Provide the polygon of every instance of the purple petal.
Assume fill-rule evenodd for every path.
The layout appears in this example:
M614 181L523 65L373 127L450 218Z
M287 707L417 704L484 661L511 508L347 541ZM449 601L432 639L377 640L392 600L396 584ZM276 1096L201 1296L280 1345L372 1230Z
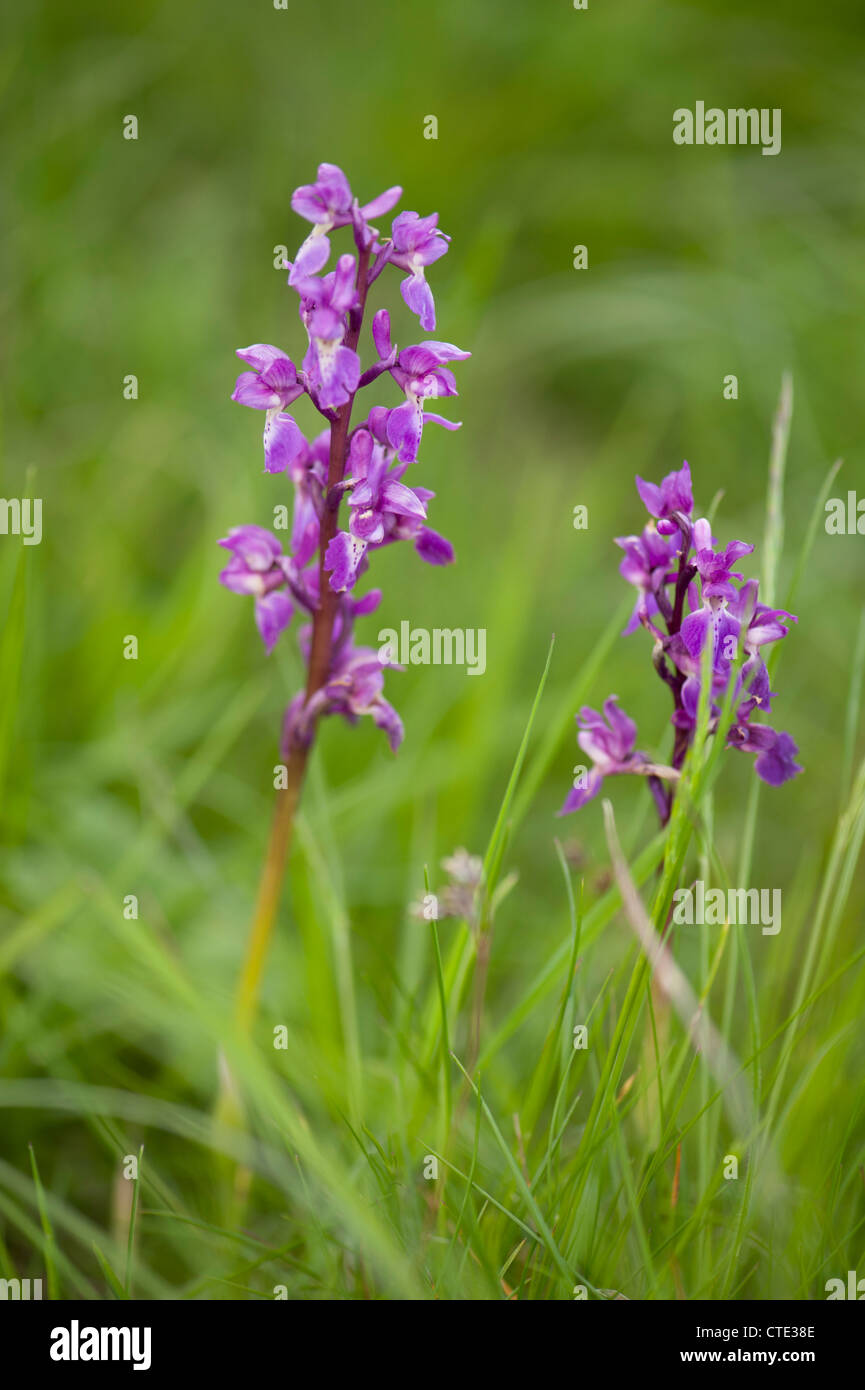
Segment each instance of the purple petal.
M706 518L700 518L694 522L692 533L692 542L697 552L704 550L711 550L713 545L713 540L710 523Z
M625 761L633 752L636 739L637 729L635 722L628 717L618 706L618 696L611 695L605 701L603 707L605 717L614 736L617 761Z
M472 353L460 349L452 344L434 341L429 341L404 349L399 356L399 365L412 376L421 376L447 361L468 359Z
M747 543L736 540L729 542L724 553L726 564L728 568L737 560L743 556L753 552L755 547Z
M285 592L276 591L256 600L255 609L256 624L268 654L271 652L280 634L290 622L293 614L293 607Z
M391 478L384 482L381 493L383 509L400 515L426 518L426 509L413 490L400 482Z
M451 564L455 558L453 547L445 538L429 528L424 527L420 531L415 541L415 549L422 559L428 563L436 565Z
M391 232L395 248L399 252L413 252L427 240L437 225L438 213L433 213L422 219L416 211L403 211L393 220Z
M352 511L350 523L350 529L352 536L368 545L377 545L381 543L385 534L384 518L381 513L371 508L366 509L358 508Z
M319 404L326 409L334 409L346 403L357 389L360 376L360 362L357 353L346 347L340 346L323 350L319 348L317 352L317 363L321 384L319 392Z
M638 493L651 516L656 517L660 515L662 505L661 490L657 485L645 481L637 475L635 480Z
M308 277L314 276L327 263L330 253L330 242L327 235L314 231L302 244L291 267L287 283L294 288L299 288L299 282Z
M393 186L368 203L362 206L360 210L364 218L368 221L374 220L383 216L391 210L399 200L402 195L402 188L398 186Z
M274 473L285 471L306 448L306 441L300 429L290 415L280 414L266 420L264 433L265 472Z
M707 635L712 628L712 613L708 607L702 607L696 612L691 614L683 621L680 632L681 638L689 654L696 660L700 658Z
M252 408L267 410L279 407L283 404L280 395L264 383L259 375L254 371L240 373L237 379L234 390L231 396L232 401Z
M686 460L681 469L666 475L659 486L645 481L638 476L636 480L637 490L651 516L659 518L669 518L675 510L690 515L693 505L690 470ZM673 529L666 525L663 529L663 534L671 534Z
M788 626L780 621L783 618L795 623L798 619L784 610L772 610L759 604L747 632L747 643L749 647L757 647L780 639L787 635L789 630Z
M297 386L297 376L295 366L289 357L283 353L278 353L270 364L261 372L261 379L275 391L279 392L283 396Z
M291 538L291 549L298 565L303 565L310 556L301 559L298 552L306 549L307 539L310 533L317 534L319 523L312 497L307 489L295 488L293 519Z
M462 422L457 422L451 421L433 412L425 412L425 421L437 424L451 431L456 430L462 427Z
M386 732L391 750L396 753L404 737L404 727L397 711L380 695L370 706L369 711L376 725Z
M282 350L270 344L253 344L248 347L236 350L236 355L256 371L260 373L266 372L276 360L281 359L290 360Z
M333 214L346 214L351 207L352 197L350 186L344 173L338 166L322 162L318 168L316 184L301 186L294 191L291 200L292 209L307 220L317 223L328 221Z
M382 597L382 590L372 590L361 598L353 601L352 610L353 615L357 617L366 616L370 614L377 609Z
M771 746L759 754L754 764L757 775L766 783L773 786L779 786L802 771L802 767L794 760L799 750L790 734L783 732L777 734Z
M572 787L567 796L561 808L557 814L563 816L581 808L596 796L603 782L603 776L593 767L588 773L585 787Z
M387 359L392 352L390 318L387 309L378 310L373 319L372 334L375 347L380 359Z
M732 657L728 652L734 655L738 645L740 630L740 622L725 608L715 615L714 628L714 640L715 644L713 656L714 665L716 670L725 670Z
M436 321L433 295L421 270L416 272L401 282L400 288L403 299L409 309L418 316L421 328L425 331L434 331Z
M262 585L262 578L260 574L252 571L237 557L233 557L228 566L220 572L219 580L226 588L235 593L246 596L260 593Z
M329 544L325 556L325 567L330 573L330 588L337 592L351 588L357 578L358 568L367 548L365 542L344 531L339 531Z
M231 551L245 563L250 569L263 572L271 568L272 564L281 555L282 549L280 541L272 532L253 524L248 524L231 529L228 536L218 541L219 545Z
M373 439L370 429L360 427L352 434L349 450L347 474L354 479L366 479L368 475L373 452Z
M423 409L408 401L390 412L387 423L387 438L392 447L397 450L401 462L413 462L417 459L423 428Z
M647 606L642 593L637 599L631 615L626 626L622 631L622 635L630 635L642 627L642 621L641 616Z
M695 727L701 687L698 677L688 677L683 684L681 693L682 705L690 726Z
M388 442L387 429L388 418L391 412L387 407L377 406L371 408L367 420L367 426L377 441L385 446Z
M356 279L357 271L355 257L349 254L343 254L338 261L329 290L329 301L332 308L341 315L354 307L357 301Z

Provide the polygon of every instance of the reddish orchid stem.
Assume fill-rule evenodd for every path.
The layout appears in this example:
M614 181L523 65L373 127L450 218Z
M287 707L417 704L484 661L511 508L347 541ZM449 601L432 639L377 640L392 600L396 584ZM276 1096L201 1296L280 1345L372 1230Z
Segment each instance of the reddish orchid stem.
M256 1012L264 967L277 914L292 837L294 821L301 794L312 740L305 744L293 743L287 751L285 787L279 789L242 970L239 977L236 999L236 1020L242 1031L249 1031ZM319 581L319 606L312 618L312 635L306 694L306 702L327 682L338 597L328 582L325 560L327 549L337 530L341 491L339 486L344 476L354 395L338 411L331 428L327 489L320 536ZM357 281L358 307L351 312L345 342L350 349L356 350L361 332L369 283L370 249L359 246Z
M682 536L682 546L673 604L671 608L665 594L667 612L661 602L661 592L656 596L670 638L680 631L688 588L696 573L696 567L687 560L691 542L691 527L682 516L676 512L676 517ZM681 672L668 670L665 653L659 652L655 665L655 669L671 690L675 711L682 709L682 688L686 679ZM655 797L662 826L668 823L672 809L674 787L665 788L659 779L650 777L648 781ZM676 727L671 765L678 771L682 769L689 745L689 735L687 729ZM660 810L663 802L665 810Z

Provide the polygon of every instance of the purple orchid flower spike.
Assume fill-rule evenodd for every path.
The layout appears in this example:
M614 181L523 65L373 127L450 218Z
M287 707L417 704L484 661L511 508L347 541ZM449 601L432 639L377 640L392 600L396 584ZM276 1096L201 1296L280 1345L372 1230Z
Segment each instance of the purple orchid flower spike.
M268 343L237 350L249 369L238 377L232 399L265 412L265 471L286 473L295 487L290 554L283 554L278 537L257 527L238 527L222 542L233 554L221 577L227 588L255 596L258 627L269 652L299 607L313 617L305 658L311 667L307 693L298 699L304 717L296 726L313 728L322 712L338 712L335 688L326 701L312 699L333 680L356 617L371 609L350 594L368 567L371 551L408 539L425 562L439 566L455 559L450 543L426 524L432 490L405 485L403 473L418 457L426 399L457 393L453 376L444 363L471 355L449 344L432 342L400 352L390 344L390 319L384 309L374 316L372 337L379 357L362 376L357 343L369 288L389 263L409 274L402 287L404 300L426 323L434 323L434 307L424 270L446 252L449 240L437 227L438 217L406 213L394 219L391 237L380 243L370 220L389 213L402 192L396 186L360 207L343 172L333 164L321 164L316 182L294 191L292 208L314 225L289 269L309 341L301 372L285 352ZM374 407L364 425L350 433L347 414L359 389L389 371L407 398L398 408ZM329 424L310 444L286 409L305 392ZM330 254L329 234L342 227L351 230L357 255L342 254L332 272L319 276ZM340 501L347 500L347 527L338 527ZM338 472L334 467L334 430L341 439ZM345 708L356 714L363 704L352 696ZM458 425L428 413L426 417L452 429ZM370 706L375 718L384 707L378 698ZM388 714L382 725L392 732L396 726ZM329 631L330 652L319 637ZM376 683L382 679L380 664L374 671Z
M425 267L435 262L447 252L449 238L437 228L438 214L421 217L415 212L405 211L395 218L392 227L391 263L409 272L408 278L401 283L401 294L408 308L418 316L421 328L426 332L434 330L436 321L433 296L425 277Z
M654 520L638 535L621 536L616 542L625 553L619 571L639 592L626 634L642 627L653 636L652 665L673 696L674 751L669 768L656 765L634 750L636 732L632 723L610 700L604 706L606 719L586 707L580 711L580 746L592 757L593 767L568 794L561 813L577 810L596 795L604 776L625 771L645 776L664 824L669 819L675 787L698 724L704 651L711 641L709 734L717 732L727 700L734 713L726 737L727 746L755 754L755 774L770 785L778 786L803 770L796 760L798 749L791 735L754 722L754 715L770 715L775 698L760 648L786 637L796 616L759 602L757 580L744 578L734 567L754 546L735 539L719 550L707 519L692 520L693 502L690 468L687 463L655 485L636 478L637 491Z
M254 597L257 628L269 653L298 612L307 617L297 636L306 671L303 688L290 700L284 716L281 748L285 767L240 994L245 1012L257 992L264 951L275 920L279 884L307 763L321 720L335 714L353 724L368 715L395 752L404 737L400 716L384 696L385 670L391 663L377 651L354 643L354 624L373 612L382 594L377 590L354 596L378 548L408 540L426 563L439 566L455 559L449 542L426 524L433 491L406 485L403 474L419 457L426 400L457 394L454 377L445 364L471 355L447 343L429 342L399 352L391 346L389 314L381 310L372 321L376 358L362 372L359 351L369 295L390 263L403 274L402 298L427 331L435 325L435 309L425 272L447 249L449 239L437 230L437 213L422 218L410 212L394 219L391 237L381 240L371 221L390 213L402 191L395 186L361 206L340 168L321 163L316 182L295 189L292 208L313 226L289 268L288 286L299 296L299 312L308 340L301 371L281 348L259 343L238 351L248 369L236 379L234 401L265 412L265 471L284 474L293 486L294 504L288 553L275 533L253 525L234 527L220 543L232 556L219 577L231 592ZM352 429L352 415L358 393L389 373L406 399L394 408L376 406ZM309 442L286 409L303 394L325 420L325 430ZM331 234L344 228L355 250L341 255L327 275ZM451 430L459 426L432 414L426 415Z

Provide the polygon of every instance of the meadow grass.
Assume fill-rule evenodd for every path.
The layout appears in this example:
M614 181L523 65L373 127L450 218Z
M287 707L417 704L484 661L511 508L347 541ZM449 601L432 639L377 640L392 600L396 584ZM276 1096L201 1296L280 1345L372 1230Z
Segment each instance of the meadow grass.
M0 1104L32 1141L29 1173L0 1163L3 1276L46 1276L50 1297L257 1298L526 1298L749 1298L814 1296L825 1279L862 1261L862 1089L847 1093L839 1112L837 1078L856 1066L865 950L843 929L865 826L865 767L852 766L861 698L863 646L860 636L850 671L840 808L821 845L802 846L783 930L767 948L751 926L703 929L697 953L673 930L684 973L671 988L646 943L668 923L673 890L696 875L725 887L735 878L715 831L714 798L732 756L709 733L705 706L666 831L654 834L641 816L626 861L610 802L604 803L614 881L578 871L558 840L549 868L559 900L531 972L492 977L489 997L471 1002L479 955L508 930L532 934L511 869L520 866L520 833L575 707L597 680L622 616L616 610L554 709L546 688L557 645L552 640L487 840L477 907L470 920L423 920L407 909L412 884L418 897L441 877L422 863L433 796L419 758L394 789L382 771L341 810L318 763L302 822L263 1006L251 1039L231 1023L229 961L212 969L203 940L182 950L152 890L142 894L140 917L126 920L122 891L156 860L166 880L188 873L223 906L199 908L204 937L235 911L236 884L216 891L222 871L191 821L189 804L219 773L219 763L261 703L260 679L223 705L194 758L172 783L142 744L148 799L141 825L112 871L66 867L3 940L5 976L18 969L29 988L10 993ZM339 826L374 814L409 820L405 902L391 950L357 962ZM753 782L740 818L735 883L751 882L767 794ZM12 572L4 669L19 670L27 632L26 551ZM780 561L784 448L773 450L763 556L770 572ZM238 1102L232 1122L211 1115L218 1066L226 1067ZM480 1009L475 1061L467 1068L472 1009ZM576 1025L587 1026L588 1046L575 1047ZM620 924L638 925L637 945ZM807 528L802 563L816 534Z

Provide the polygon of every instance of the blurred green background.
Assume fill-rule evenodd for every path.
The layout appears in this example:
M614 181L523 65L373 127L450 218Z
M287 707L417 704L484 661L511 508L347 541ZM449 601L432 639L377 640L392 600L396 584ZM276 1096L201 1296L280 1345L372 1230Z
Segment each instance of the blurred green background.
M431 272L441 337L474 353L458 370L460 433L428 430L413 481L436 489L430 521L455 543L458 564L433 571L404 546L377 556L370 580L385 590L380 612L358 628L371 643L383 626L487 628L487 674L422 666L389 675L387 693L405 719L406 741L396 760L372 726L324 728L305 800L305 819L264 993L268 1016L291 1022L316 1056L340 1068L339 990L321 943L321 882L339 892L356 966L359 1027L374 1086L387 1090L386 1045L393 1014L429 972L428 940L406 928L406 908L455 845L484 849L553 634L557 638L538 730L551 728L584 661L625 596L612 539L643 525L633 475L656 479L689 459L699 511L723 488L715 531L759 545L748 573L759 572L771 420L784 369L795 377L781 593L827 467L843 455L835 496L865 486L862 450L865 23L856 5L710 3L504 4L491 0L295 3L43 3L6 9L1 69L4 116L2 495L43 497L41 546L0 538L0 590L6 622L2 684L1 1070L6 1077L78 1079L208 1106L215 1081L214 1049L128 949L120 902L137 894L142 922L217 1007L229 1002L269 822L280 711L302 678L292 635L266 660L247 604L220 587L218 538L243 521L268 525L289 484L262 473L259 417L230 403L240 344L273 341L299 360L305 339L273 248L306 235L288 200L324 159L343 166L362 201L400 182L403 208L438 211L452 248ZM864 539L819 532L778 677L778 722L798 739L805 776L762 797L756 880L786 893L783 940L753 937L756 970L797 957L812 900L795 875L804 855L823 853L840 794L846 694L862 603ZM506 854L520 881L496 920L489 1007L503 1010L562 940L563 887L552 837L569 837L591 883L608 871L599 806L557 823L577 749L568 719L553 764ZM113 1163L87 1126L39 1106L7 1112L4 1163L24 1173L32 1139L46 1184L101 1222ZM587 695L596 705L612 690L640 723L641 745L668 756L667 700L640 635L617 643ZM783 108L783 149L675 147L672 111L705 104ZM718 850L735 864L752 760L729 756L716 804ZM650 833L642 789L622 781L613 792L625 842L640 845ZM201 1179L194 1158L165 1138L163 1158L190 1192ZM495 1087L518 1090L532 1026L512 1046ZM397 342L422 336L385 275ZM861 880L842 931L849 950L860 939ZM855 1048L834 1083L842 1097L858 1066ZM629 939L612 927L602 967ZM588 506L589 530L572 528L575 504ZM139 637L138 661L123 660L125 635ZM723 377L738 376L739 400L723 399ZM572 268L574 245L588 246L588 270ZM125 375L138 377L139 399L123 399ZM128 113L140 123L136 142L122 138ZM438 117L438 140L422 135L428 114Z

